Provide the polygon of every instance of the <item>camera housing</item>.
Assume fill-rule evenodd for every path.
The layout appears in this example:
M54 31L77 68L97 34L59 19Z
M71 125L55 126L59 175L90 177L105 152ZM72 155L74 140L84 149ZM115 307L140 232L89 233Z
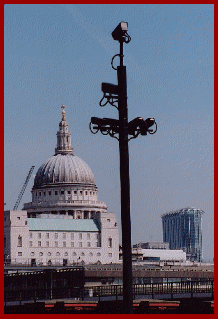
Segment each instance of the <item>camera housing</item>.
M102 83L101 88L103 93L107 93L111 94L118 95L118 85L113 84L109 83Z
M126 22L120 22L118 26L116 27L112 33L112 36L114 40L120 41L122 37L122 36L126 35L125 34L128 30L128 23Z

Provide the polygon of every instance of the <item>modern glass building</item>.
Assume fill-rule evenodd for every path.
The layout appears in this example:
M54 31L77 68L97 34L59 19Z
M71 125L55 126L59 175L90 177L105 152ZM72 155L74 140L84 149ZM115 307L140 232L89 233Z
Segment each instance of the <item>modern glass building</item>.
M187 260L197 261L202 262L202 215L203 211L199 209L188 207L180 210L172 211L168 213L162 215L163 237L163 241L169 243L169 249L182 249L186 252Z

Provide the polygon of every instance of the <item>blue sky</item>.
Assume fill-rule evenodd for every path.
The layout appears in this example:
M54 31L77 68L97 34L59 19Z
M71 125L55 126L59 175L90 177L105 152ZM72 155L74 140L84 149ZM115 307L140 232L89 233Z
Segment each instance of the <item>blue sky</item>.
M214 186L214 80L214 6L203 4L139 4L133 5L109 4L6 4L4 9L5 13L5 97L4 114L5 136L5 209L12 209L31 166L36 165L34 175L42 163L54 154L56 143L56 134L61 116L61 105L66 104L66 115L72 135L72 144L75 154L87 162L94 174L99 191L99 200L106 201L109 211L116 212L121 235L120 206L119 149L117 140L100 134L92 135L89 129L90 116L118 118L117 110L111 106L100 107L99 102L102 97L101 82L117 83L116 71L111 68L111 58L120 51L118 43L112 39L111 33L120 21L128 21L131 43L124 45L124 63L127 67L128 113L130 120L138 116L145 118L154 117L159 128L156 134L137 138L129 142L130 165L132 243L151 241L162 241L162 231L161 216L165 212L190 206L202 209L205 213L202 218L203 238L203 259L208 260L213 258ZM19 207L31 200L32 176Z

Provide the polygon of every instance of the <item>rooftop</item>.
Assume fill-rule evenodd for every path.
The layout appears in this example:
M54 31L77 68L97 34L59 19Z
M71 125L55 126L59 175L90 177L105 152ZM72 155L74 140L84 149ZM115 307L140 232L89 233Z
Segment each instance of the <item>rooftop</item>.
M186 207L188 208L184 208L168 212L161 215L161 217L176 215L187 213L199 212L199 213L203 214L204 212L203 210L192 207Z
M28 218L28 223L30 232L31 231L61 231L65 232L69 231L82 232L96 232L100 231L100 226L97 220L91 219L61 219L41 218Z

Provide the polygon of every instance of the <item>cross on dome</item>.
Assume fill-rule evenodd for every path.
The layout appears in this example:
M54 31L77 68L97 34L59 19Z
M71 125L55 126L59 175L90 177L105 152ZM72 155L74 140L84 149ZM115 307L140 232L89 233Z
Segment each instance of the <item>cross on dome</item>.
M61 106L62 110L62 120L65 121L66 119L65 114L65 110L66 106L64 104Z

